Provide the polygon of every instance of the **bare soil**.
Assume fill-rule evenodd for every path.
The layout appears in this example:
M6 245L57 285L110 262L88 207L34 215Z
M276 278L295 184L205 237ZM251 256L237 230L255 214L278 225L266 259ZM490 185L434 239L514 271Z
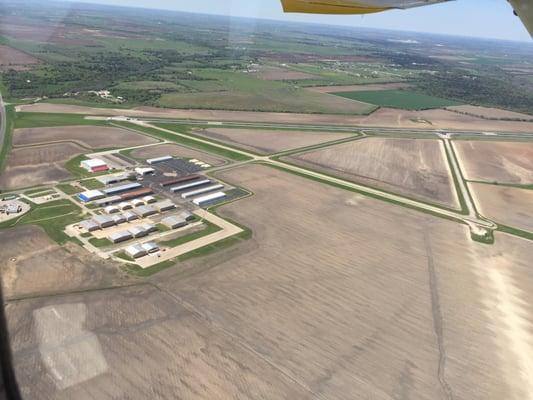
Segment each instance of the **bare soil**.
M342 139L352 136L348 133L321 132L307 131L246 129L208 128L210 129L197 130L193 133L228 144L233 145L262 154L267 154L309 146Z
M181 146L173 144L164 144L160 145L152 146L137 149L131 152L131 156L138 159L145 159L161 157L168 155L176 157L191 158L195 158L214 166L224 165L225 161L224 159L218 158L206 153Z
M64 127L55 127L16 129L13 138L13 144L16 146L63 141L73 141L90 148L129 147L158 143L156 139L124 129L111 127L85 126L66 126Z
M459 205L456 194L443 145L439 140L423 140L384 138L367 138L352 142L333 146L288 157L289 161L355 182L360 183L405 195L415 198L457 208Z
M486 217L502 224L531 232L533 232L533 190L509 187L478 183L468 183L477 205L480 213Z
M472 180L516 184L529 184L533 183L533 142L506 142L484 141L459 141L453 141L453 145L460 160L464 174L466 179Z
M35 399L179 398L196 399L376 399L413 398L424 400L455 398L475 400L523 400L532 393L528 374L532 334L526 322L533 318L530 306L533 281L530 271L531 243L499 234L495 245L489 247L471 241L466 227L254 164L224 172L219 177L252 190L256 196L222 207L221 213L252 228L254 239L208 257L186 262L136 287L9 302L7 309L18 379L25 397ZM73 321L70 330L64 324Z
M118 265L97 258L75 244L68 244L63 248L51 240L41 228L29 225L0 231L0 263L4 297L8 299L72 291L111 285L119 275Z
M62 143L42 146L18 148L12 150L8 156L6 169L0 176L0 188L5 189L12 189L32 186L38 184L54 183L70 177L70 173L64 168L65 163L72 158L87 151L75 143Z
M253 112L210 110L182 110L146 107L141 107L129 110L86 107L80 106L41 103L19 106L18 110L31 112L71 113L89 115L126 116L191 119L219 121L261 122L278 123L303 124L324 124L398 128L421 128L467 130L474 131L531 133L533 129L533 123L509 121L491 121L440 109L419 111L408 111L395 109L381 108L367 116L356 116L316 114ZM416 121L421 119L429 121L429 124L422 124Z

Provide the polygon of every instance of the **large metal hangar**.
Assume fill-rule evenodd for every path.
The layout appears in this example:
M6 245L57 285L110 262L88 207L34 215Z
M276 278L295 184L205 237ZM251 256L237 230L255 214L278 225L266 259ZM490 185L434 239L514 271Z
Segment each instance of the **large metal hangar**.
M224 185L220 184L217 184L205 187L188 192L181 194L182 199L188 199L188 198L207 193L224 188Z
M135 183L130 183L122 185L107 188L102 191L107 195L115 195L120 193L129 191L140 188L143 186L139 183L133 182Z
M105 198L105 194L98 190L90 190L78 194L78 197L81 201L86 203Z
M211 179L201 179L203 180L199 180L181 185L173 187L170 190L174 192L178 192L197 187L211 183Z
M225 199L226 197L226 193L222 192L216 192L211 194L194 199L193 202L196 206L202 207L215 204Z

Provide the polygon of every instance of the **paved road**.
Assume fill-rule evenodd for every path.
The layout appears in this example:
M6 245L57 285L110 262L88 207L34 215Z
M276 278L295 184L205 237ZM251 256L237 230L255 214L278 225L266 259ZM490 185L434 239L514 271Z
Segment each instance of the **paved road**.
M478 218L472 201L464 184L460 189L470 202L470 204L467 199L468 212L467 216L459 213L397 195L344 180L319 173L300 167L291 165L278 161L272 159L268 156L260 156L241 150L237 150L231 147L216 143L200 138L195 137L152 125L146 122L138 120L133 122L141 126L155 129L191 140L217 147L225 150L229 150L251 158L251 161L258 161L287 169L295 172L326 181L359 191L370 195L379 196L384 199L420 209L447 218L452 218L463 221L468 224L473 223L493 230L497 226L489 221L483 220ZM454 156L453 158L455 171L459 173L458 177L460 182L462 181L459 168ZM241 165L247 162L242 162Z

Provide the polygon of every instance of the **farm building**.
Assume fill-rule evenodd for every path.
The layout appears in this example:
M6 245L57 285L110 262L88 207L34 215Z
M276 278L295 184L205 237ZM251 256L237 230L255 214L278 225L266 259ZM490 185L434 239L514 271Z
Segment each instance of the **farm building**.
M196 181L177 186L171 188L170 190L174 192L177 192L197 187L211 183L211 179L204 179Z
M121 224L127 222L126 217L124 215L120 214L116 214L112 216L113 221L114 221L116 225Z
M167 180L161 182L160 185L164 187L167 186L174 185L198 179L202 176L199 175L188 175L183 177L167 179Z
M87 159L89 160L84 160L80 162L80 167L83 168L89 172L101 172L109 170L109 168L107 164L102 160L98 159Z
M156 198L152 196L144 196L142 200L147 204L149 204L157 202Z
M140 206L135 209L135 212L139 217L144 218L157 213L157 211L154 207L150 206Z
M217 185L213 185L198 189L184 193L180 196L184 199L185 199L199 195L206 193L212 192L213 191L222 189L225 186L221 184L215 184Z
M105 194L98 190L89 190L78 194L78 197L81 201L86 203L89 202L101 199L105 197Z
M153 174L155 173L155 170L153 168L145 167L139 167L135 168L135 171L138 175L143 176Z
M132 199L131 205L132 203L133 207L139 207L145 205L145 202L143 200L139 199L134 199L133 201Z
M112 234L108 237L110 241L114 243L118 243L126 241L132 239L132 235L130 232L126 231L122 231L120 232L116 232Z
M113 205L108 205L110 206L105 207L104 211L108 214L114 214L119 212L120 210L121 209L117 206Z
M172 156L163 156L157 158L147 159L146 162L150 165L172 160L173 159Z
M103 192L107 195L114 195L136 189L137 189L143 186L139 183L127 183L129 184L125 184L108 188L104 189Z
M140 226L138 226L130 229L129 228L129 232L134 238L138 238L143 237L148 235L148 232Z
M148 188L143 188L138 190L125 193L121 195L120 196L123 201L127 201L133 199L143 196L149 195L153 193L152 189Z
M98 224L91 220L87 220L80 222L79 225L81 228L87 230L88 232L92 232L97 230L101 228L100 227Z
M148 242L141 245L141 246L146 252L150 254L159 251L159 246L154 242Z
M92 219L101 229L106 228L115 225L115 222L113 221L111 217L104 215L97 215L92 218Z
M216 203L226 198L226 194L223 192L217 192L210 194L194 199L193 202L196 205L201 207Z
M139 217L135 214L132 212L126 211L123 215L125 218L127 222L133 221L138 219Z
M142 246L138 245L133 245L126 248L125 251L128 256L135 259L147 255L147 252Z
M153 224L149 224L147 223L140 226L140 228L144 230L148 233L152 233L158 231L158 228Z
M114 204L120 201L122 197L118 196L110 196L96 201L95 204L100 207L104 207L108 205Z
M188 225L186 219L178 216L170 216L161 220L161 223L171 229L176 229Z
M127 202L122 202L119 204L119 208L124 211L124 210L128 210L133 208L132 204L131 204Z
M162 212L174 209L176 206L172 201L168 200L164 200L153 204L153 208L154 207L160 212Z

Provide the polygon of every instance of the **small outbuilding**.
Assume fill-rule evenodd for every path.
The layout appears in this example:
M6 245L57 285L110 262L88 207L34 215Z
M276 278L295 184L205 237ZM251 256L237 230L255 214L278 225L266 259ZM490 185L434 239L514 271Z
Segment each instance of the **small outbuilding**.
M138 219L139 217L135 214L132 212L128 211L124 213L123 214L127 222L130 222Z
M112 216L113 221L114 221L116 225L121 224L127 222L126 217L124 215L120 214L116 214Z
M133 201L132 199L131 205L132 203L133 207L137 207L144 206L145 204L145 202L143 200L139 199L134 199Z
M86 220L81 222L80 221L79 226L83 229L84 229L89 232L92 232L100 229L100 226L97 224L92 220Z
M147 204L149 204L157 202L157 199L155 197L151 196L146 196L141 199Z
M154 207L160 212L164 212L176 208L176 205L171 201L167 199L153 204L153 208Z
M108 205L110 206L105 207L104 211L108 214L114 214L120 212L120 208L118 206L112 205Z
M118 205L120 209L124 211L124 210L128 210L133 208L132 204L131 204L127 202L123 202Z

